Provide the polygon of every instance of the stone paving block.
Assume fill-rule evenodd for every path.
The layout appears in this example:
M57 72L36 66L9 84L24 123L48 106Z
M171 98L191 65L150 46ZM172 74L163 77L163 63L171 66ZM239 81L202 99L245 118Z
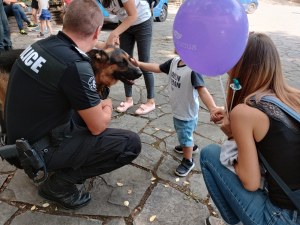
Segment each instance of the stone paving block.
M117 204L111 204L109 201L110 196L113 192L113 188L112 187L107 185L100 177L97 177L93 182L93 186L90 192L91 194L92 199L90 203L86 206L77 210L69 210L65 211L65 212L83 215L91 215L112 216L128 216L130 212L128 207L123 206L125 205Z
M146 133L141 133L140 136L139 134L142 143L145 143L150 145L156 142L157 140L150 135ZM143 132L146 130L144 128Z
M169 116L169 115L165 115L149 123L149 126L160 129L160 130L167 131L174 129L173 126L173 121L172 117Z
M130 130L137 133L141 131L143 127L147 124L148 121L145 119L139 117L135 117L127 114L124 114L120 116L120 117L113 120L110 126L112 128L117 128Z
M151 183L152 174L143 170L142 170L130 165L121 168L110 173L102 175L96 178L93 182L93 187L91 191L92 199L90 204L74 212L74 213L79 214L95 215L110 216L129 216L131 210L138 205L146 190ZM129 201L129 205L128 207L124 205L124 201ZM124 186L118 186L117 182L121 184ZM129 189L132 192L128 193Z
M110 221L106 224L109 225L126 225L124 220L122 219L114 219Z
M16 170L16 167L15 167L11 165L6 161L4 160L0 160L0 173L3 172L11 172Z
M142 144L142 149L141 153L133 162L133 163L141 166L148 169L153 170L154 168L157 164L160 158L162 153L155 148L150 145L146 144Z
M37 189L37 184L33 183L33 181L25 174L23 170L17 170L17 171L5 190L5 191L0 194L0 198L1 198L13 201L24 202L36 205L42 205L45 201L44 199L38 196Z
M0 187L2 187L2 185L3 185L5 180L7 179L7 175L0 175Z
M152 135L156 137L157 137L157 138L162 140L163 139L164 139L169 136L173 134L171 133L169 133L173 130L171 129L168 130L169 132L167 132L159 130Z
M101 221L93 219L81 218L65 216L57 215L51 215L38 212L32 212L28 211L24 213L19 215L14 219L10 225L39 225L43 224L52 225L101 225L102 223Z
M206 199L208 192L203 178L202 174L193 174L190 178L189 180L190 184L190 188L191 192L197 196L202 200Z
M218 143L223 140L224 140L225 135L224 134L216 125L212 124L202 124L198 126L195 132L200 135L204 137L206 137L213 141Z
M18 209L19 208L10 205L4 202L0 201L0 224L5 224L5 223Z
M142 211L135 219L135 224L138 225L183 225L187 224L192 225L204 225L204 220L209 214L207 208L202 204L190 199L186 199L186 195L180 192L175 189L169 187L165 188L162 184L158 184L153 190L151 195L148 199ZM153 222L149 221L151 216L157 216ZM184 214L178 213L179 212L184 212ZM159 201L159 205L157 204Z

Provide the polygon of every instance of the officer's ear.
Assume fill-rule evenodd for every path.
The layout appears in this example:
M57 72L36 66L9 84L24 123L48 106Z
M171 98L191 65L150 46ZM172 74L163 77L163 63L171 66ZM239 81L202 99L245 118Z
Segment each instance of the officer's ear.
M103 26L98 26L94 34L93 38L94 40L98 40L99 38L102 27Z

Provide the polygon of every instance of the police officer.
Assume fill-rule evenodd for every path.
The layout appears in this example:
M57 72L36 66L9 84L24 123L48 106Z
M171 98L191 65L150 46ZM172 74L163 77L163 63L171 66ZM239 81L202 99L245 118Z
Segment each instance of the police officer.
M86 205L91 199L89 192L78 191L75 184L84 182L88 178L109 172L128 164L137 157L141 149L140 139L137 134L127 130L108 128L111 120L112 108L111 99L101 100L96 90L94 75L89 59L85 53L93 48L98 39L103 22L103 16L95 1L87 0L73 0L69 6L64 18L62 30L56 35L32 44L22 53L11 71L7 94L5 110L8 140L8 144L13 144L18 138L24 138L42 155L48 170L53 172L47 180L39 186L38 194L45 198L56 202L69 209L75 209ZM87 126L79 126L73 118L73 114L78 114Z

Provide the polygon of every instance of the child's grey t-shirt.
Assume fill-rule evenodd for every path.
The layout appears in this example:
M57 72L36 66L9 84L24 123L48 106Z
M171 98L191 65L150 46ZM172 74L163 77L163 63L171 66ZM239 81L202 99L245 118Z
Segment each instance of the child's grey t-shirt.
M180 61L180 57L174 57L176 58L167 61L159 66L161 71L169 75L169 94L170 102L172 109L173 116L178 119L186 121L192 120L198 117L199 105L199 97L197 87L204 87L205 85L202 75L192 71L187 65L177 66Z

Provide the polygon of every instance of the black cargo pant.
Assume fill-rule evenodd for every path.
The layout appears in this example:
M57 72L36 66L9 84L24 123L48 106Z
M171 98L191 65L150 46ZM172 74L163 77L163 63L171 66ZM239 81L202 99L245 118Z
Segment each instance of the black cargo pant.
M52 146L45 150L44 151L44 158L49 172L54 171L59 176L73 183L80 183L89 178L99 175L104 174L128 164L134 160L139 154L141 150L141 142L139 136L135 133L128 130L108 128L99 135L95 136L91 134L89 130L85 127L77 127L70 132L68 125L56 129L52 132L54 140Z

